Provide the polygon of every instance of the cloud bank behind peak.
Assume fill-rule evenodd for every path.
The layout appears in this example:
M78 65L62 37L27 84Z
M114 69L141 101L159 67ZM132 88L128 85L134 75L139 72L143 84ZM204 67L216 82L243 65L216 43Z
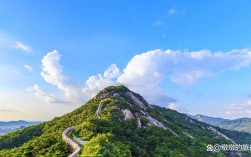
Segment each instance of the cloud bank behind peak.
M184 51L162 50L158 49L135 55L131 60L130 60L122 72L115 64L111 64L102 74L98 74L94 76L90 76L85 82L80 83L81 81L77 82L69 77L64 75L63 67L60 63L60 58L61 56L59 52L55 50L45 55L42 60L42 68L41 75L47 83L55 86L64 93L63 100L67 102L83 103L95 95L97 92L106 87L112 85L124 84L134 91L139 93L145 97L149 102L161 105L165 105L171 102L175 102L177 100L165 89L161 85L165 80L182 86L191 86L201 79L212 77L225 71L232 70L237 70L243 67L250 65L251 59L251 51L248 49L233 50L228 52L212 52L209 50L203 50L190 52L188 51Z

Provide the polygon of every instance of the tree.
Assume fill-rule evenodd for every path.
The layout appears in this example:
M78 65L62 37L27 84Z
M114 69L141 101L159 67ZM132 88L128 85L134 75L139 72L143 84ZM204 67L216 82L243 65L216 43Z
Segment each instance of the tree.
M82 151L82 155L83 157L85 156L110 157L114 157L118 156L123 157L128 157L132 156L128 146L127 146L119 142L113 143L108 139L111 139L113 135L109 133L107 134L99 134L95 137L90 140L89 142L84 145L84 149Z

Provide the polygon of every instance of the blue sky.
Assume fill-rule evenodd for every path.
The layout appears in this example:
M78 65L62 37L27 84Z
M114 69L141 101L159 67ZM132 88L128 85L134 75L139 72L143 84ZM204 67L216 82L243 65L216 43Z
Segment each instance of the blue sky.
M230 1L223 0L187 1L172 0L168 1L91 1L50 1L46 0L40 1L14 1L0 1L0 120L15 120L19 119L32 120L48 120L56 116L60 116L77 108L103 88L109 85L124 84L134 91L143 95L149 102L192 114L198 113L213 116L218 116L228 118L251 117L251 76L250 72L251 54L251 11L249 7L251 2L234 0Z

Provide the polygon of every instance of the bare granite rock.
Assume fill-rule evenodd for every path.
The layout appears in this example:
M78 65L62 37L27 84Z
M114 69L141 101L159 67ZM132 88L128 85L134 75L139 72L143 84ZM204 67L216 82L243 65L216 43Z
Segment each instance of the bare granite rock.
M206 128L217 135L217 138L223 137L224 138L231 141L231 142L236 143L234 141L222 133L218 131L214 128L210 126Z
M124 119L126 120L129 119L134 119L135 118L131 112L130 110L126 109L122 110L122 111L125 117Z
M137 127L140 128L142 127L142 122L141 124L140 118L138 118L137 123Z
M140 107L140 108L145 109L146 109L146 108L145 104L141 101L131 92L126 92L126 95L132 99L134 103Z

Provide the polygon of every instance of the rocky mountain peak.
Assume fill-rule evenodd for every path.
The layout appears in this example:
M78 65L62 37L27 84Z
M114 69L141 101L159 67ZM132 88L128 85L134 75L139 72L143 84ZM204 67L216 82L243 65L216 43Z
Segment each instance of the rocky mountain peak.
M148 109L146 108L150 107L149 103L141 96L138 94L133 92L123 85L118 85L120 86L110 86L100 91L94 98L94 100L102 100L111 97L116 100L118 100L126 102L132 105L136 105L140 107L142 109Z
M126 87L122 85L119 86L110 86L99 92L94 98L95 101L99 101L101 102L106 100L104 99L112 98L112 99L121 101L126 103L127 105L123 106L125 105L119 107L124 116L123 120L128 120L137 119L137 127L142 127L141 120L141 119L145 119L147 122L144 127L151 126L157 126L171 131L173 134L178 135L162 122L161 122L155 118L150 115L149 111L152 107L143 97L138 94L133 92ZM104 109L105 111L105 106Z

